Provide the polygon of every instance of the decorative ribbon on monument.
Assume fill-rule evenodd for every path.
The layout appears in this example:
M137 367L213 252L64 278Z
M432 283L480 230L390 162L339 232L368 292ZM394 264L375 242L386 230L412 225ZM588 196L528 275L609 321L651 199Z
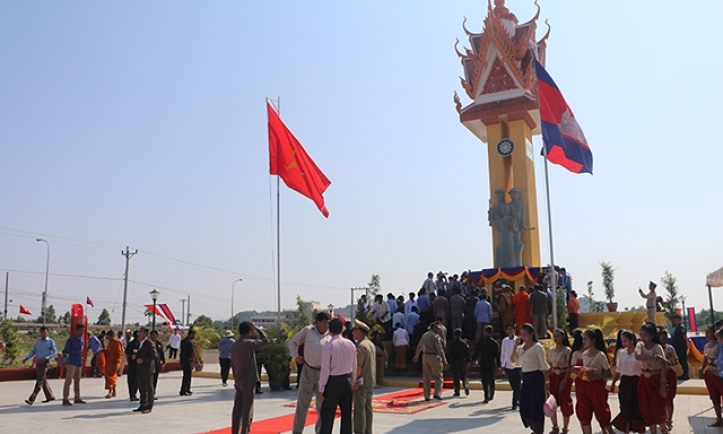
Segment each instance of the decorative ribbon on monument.
M503 279L514 282L520 281L526 278L532 281L537 281L543 268L514 267L516 268L492 269L487 269L479 271L470 272L470 278L478 287L484 285L492 283L500 279Z

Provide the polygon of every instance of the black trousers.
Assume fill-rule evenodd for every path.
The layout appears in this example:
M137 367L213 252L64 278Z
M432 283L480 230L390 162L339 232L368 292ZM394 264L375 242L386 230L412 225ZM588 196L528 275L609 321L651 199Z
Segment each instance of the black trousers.
M496 367L493 365L490 366L480 365L480 371L481 379L485 397L485 400L491 400L494 398L495 390L495 375Z
M93 355L91 362L91 372L90 376L94 377L103 376L103 374L97 367L97 353Z
M131 398L135 397L138 393L139 389L138 381L137 368L135 361L129 361L127 375L127 381L129 392Z
M579 314L573 313L568 313L568 320L570 325L570 329L573 330L579 327Z
M513 391L512 406L516 408L519 404L519 400L521 385L521 368L515 369L505 369L506 376L511 386Z
M461 359L459 360L451 360L451 367L453 378L454 393L459 395L460 391L460 379L462 382L464 388L468 387L467 370L467 359Z
M153 408L154 400L155 390L153 386L153 374L146 372L141 372L141 370L138 370L137 377L137 383L139 388L140 394L140 407L150 410Z
M219 358L220 369L221 375L221 379L223 384L226 384L227 382L230 370L231 360L230 358Z
M183 373L182 383L180 393L185 393L190 392L191 384L192 370L192 366L190 362L186 363L182 363L181 365Z
M171 347L168 347L168 354L169 354L168 358L170 359L174 359L178 356L177 355L178 350Z
M339 407L341 414L341 434L352 434L352 392L351 377L347 375L343 376L330 376L324 390L324 399L322 403L320 415L321 419L321 427L320 434L331 434L332 432L336 409Z
M689 367L687 357L687 348L683 349L683 348L680 349L676 348L676 352L679 359L679 362L683 371L682 376L683 377L688 377L689 375Z

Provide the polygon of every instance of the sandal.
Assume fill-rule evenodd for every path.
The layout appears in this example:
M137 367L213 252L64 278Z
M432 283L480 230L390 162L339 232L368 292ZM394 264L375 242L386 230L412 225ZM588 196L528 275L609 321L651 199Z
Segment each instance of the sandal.
M549 434L560 434L560 432L559 427L555 426L556 427L552 427L552 429Z
M723 427L723 419L718 419L713 423L708 425L708 427Z

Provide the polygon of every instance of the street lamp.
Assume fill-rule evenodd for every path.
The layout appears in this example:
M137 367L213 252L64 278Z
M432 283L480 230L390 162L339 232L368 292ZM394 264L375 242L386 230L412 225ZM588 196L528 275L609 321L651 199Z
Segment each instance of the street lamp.
M153 311L152 330L156 331L155 330L156 318L156 308L157 300L160 294L161 293L154 288L153 290L149 292L150 295L153 301Z
M232 283L232 291L231 304L231 311L230 328L232 332L234 329L235 312L234 311L234 291L235 283L239 282L243 280L242 278L239 278Z
M333 316L333 312L334 306L333 304L330 304L326 307L328 307L329 316L331 317Z
M36 242L42 242L46 243L47 249L46 267L45 280L45 287L42 296L41 313L43 326L45 326L46 320L45 316L47 296L48 286L49 269L50 253L50 246L48 241L44 239L38 238L37 237Z
M686 309L685 304L687 297L685 296L680 296L679 299L680 299L682 304L683 322L685 328L687 329L688 327L687 322L687 318L686 313L687 313Z

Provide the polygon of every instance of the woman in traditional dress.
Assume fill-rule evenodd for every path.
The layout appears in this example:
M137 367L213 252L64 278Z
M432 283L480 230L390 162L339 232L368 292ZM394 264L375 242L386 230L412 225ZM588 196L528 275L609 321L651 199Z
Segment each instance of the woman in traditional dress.
M104 398L108 399L117 395L116 388L118 377L118 371L121 363L123 352L123 347L120 339L115 338L114 332L111 330L106 335L108 342L106 350L105 383L105 389L109 391Z
M554 396L563 417L563 426L562 433L565 434L569 432L569 421L574 412L571 394L572 381L570 378L570 360L572 353L567 332L563 329L556 329L553 335L554 341L556 346L549 351L548 359L551 367L549 376L550 386L550 393ZM551 417L552 427L551 434L556 434L560 433L557 417L557 412Z
M534 434L542 434L544 430L544 422L545 418L543 408L549 388L549 371L550 367L547 361L544 348L537 342L533 326L526 322L521 328L520 339L516 350L511 357L512 364L519 363L522 370L522 383L520 401L520 413L524 426L531 428Z
M606 380L611 377L610 366L602 333L599 329L588 329L583 334L583 343L582 366L575 366L580 381L576 384L576 393L577 403L575 409L577 417L580 422L583 434L592 434L591 422L594 415L600 426L603 433L613 434L611 423L611 415L608 400L608 392L606 388Z
M618 350L616 354L616 372L610 387L610 392L615 393L616 384L620 379L620 385L618 391L620 410L619 414L612 420L612 425L619 430L627 434L631 431L639 433L643 433L647 430L638 406L637 386L641 372L641 366L639 361L635 357L635 353L636 337L633 331L626 330L622 330L618 337Z
M671 368L669 368L666 375L667 385L665 401L666 417L666 423L668 430L672 429L672 418L674 411L674 400L677 393L677 373ZM679 364L679 360L675 349L672 345L668 344L669 338L668 331L663 327L658 327L658 335L663 345L664 353L666 358L669 362L670 366L675 366Z
M704 347L704 358L703 363L699 372L699 376L704 379L706 387L716 415L716 421L709 427L723 427L723 418L721 412L721 398L723 395L723 381L720 376L715 362L719 355L718 343L715 334L715 328L709 327L706 331L706 337L709 341Z
M395 365L395 371L399 371L401 372L406 371L407 365L407 353L410 343L410 338L408 333L402 326L402 322L397 322L395 325L395 330L393 336L394 359Z
M667 390L667 378L668 362L665 356L661 341L658 336L655 324L651 322L645 322L640 330L640 336L641 342L636 343L636 358L641 364L641 376L638 383L638 405L646 425L650 427L651 434L658 434L658 425L664 434L669 431L665 423L666 419L665 406L665 397Z

